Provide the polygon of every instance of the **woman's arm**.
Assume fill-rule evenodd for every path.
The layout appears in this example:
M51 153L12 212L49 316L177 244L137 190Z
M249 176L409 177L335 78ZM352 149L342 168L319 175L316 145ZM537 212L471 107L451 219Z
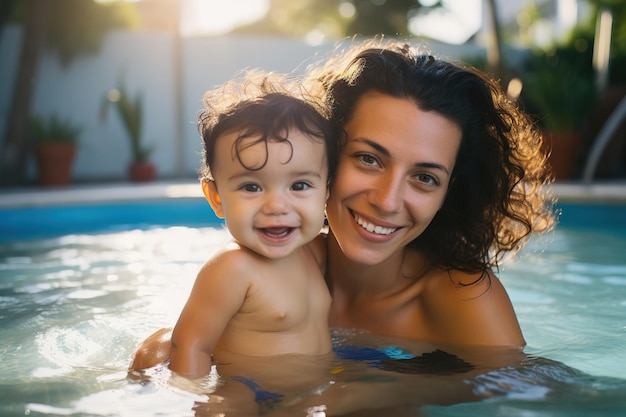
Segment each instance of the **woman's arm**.
M136 371L148 369L167 362L169 359L171 347L171 328L163 328L156 331L143 340L134 353L132 361L128 371Z

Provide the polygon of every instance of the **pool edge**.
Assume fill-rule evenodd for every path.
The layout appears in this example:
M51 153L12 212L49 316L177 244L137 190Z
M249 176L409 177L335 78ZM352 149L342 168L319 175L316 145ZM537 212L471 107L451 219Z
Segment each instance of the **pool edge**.
M60 188L25 188L17 190L0 190L0 208L40 207L45 206L83 204L95 204L158 200L174 198L203 198L203 196L199 182L186 181L182 182L159 182L145 183L129 183L83 184Z
M80 204L95 204L179 198L203 198L199 181L160 181L148 183L128 183L81 184L63 188L43 188L33 187L18 189L0 189L0 208L12 208ZM552 184L552 192L559 202L590 203L615 203L626 204L626 181L620 182L584 184L573 182L559 182Z

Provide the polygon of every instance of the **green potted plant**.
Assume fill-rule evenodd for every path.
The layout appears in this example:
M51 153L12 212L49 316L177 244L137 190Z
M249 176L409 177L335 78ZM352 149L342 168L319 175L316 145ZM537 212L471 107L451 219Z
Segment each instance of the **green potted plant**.
M149 158L154 148L144 145L142 141L143 97L140 92L133 97L131 97L127 90L124 82L120 79L117 88L110 90L104 98L101 108L101 120L105 119L108 114L108 109L111 105L115 108L123 124L130 142L132 159L129 166L129 175L131 180L139 182L152 181L156 175L156 168Z
M596 103L598 94L594 72L591 65L591 58L571 48L558 48L553 51L532 54L527 58L523 77L524 85L524 96L532 112L537 113L539 123L543 127L545 142L550 152L550 159L555 179L570 179L573 175L583 146L582 129Z
M37 168L38 182L44 186L64 186L71 183L73 164L76 152L78 141L82 128L68 119L63 119L56 114L46 116L35 116L30 119L29 123L31 139L34 145Z

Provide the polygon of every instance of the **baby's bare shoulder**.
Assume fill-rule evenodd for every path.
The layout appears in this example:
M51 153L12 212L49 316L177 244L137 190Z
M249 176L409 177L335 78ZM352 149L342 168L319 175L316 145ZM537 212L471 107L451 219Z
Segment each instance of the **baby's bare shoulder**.
M245 279L255 272L258 268L259 262L258 255L234 242L225 247L210 258L201 268L198 274L198 280L232 280L236 279L240 280Z

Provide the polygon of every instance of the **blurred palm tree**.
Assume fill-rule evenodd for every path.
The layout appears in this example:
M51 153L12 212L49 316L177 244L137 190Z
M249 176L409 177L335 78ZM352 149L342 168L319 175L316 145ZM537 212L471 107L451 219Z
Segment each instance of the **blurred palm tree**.
M10 110L0 161L0 181L2 185L17 185L23 183L26 157L29 149L28 124L32 94L36 85L39 58L44 48L49 47L56 51L62 63L67 66L76 55L97 51L106 32L114 28L136 26L138 21L131 5L126 3L102 4L91 0L3 0L0 7L0 34L7 23L12 21L21 22L23 26L21 51Z

